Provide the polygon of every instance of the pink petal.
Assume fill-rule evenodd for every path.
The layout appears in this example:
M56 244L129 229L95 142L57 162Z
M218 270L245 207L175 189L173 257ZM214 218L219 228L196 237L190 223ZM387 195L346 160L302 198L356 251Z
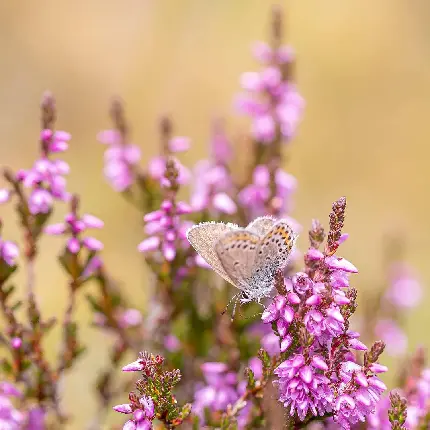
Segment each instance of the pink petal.
M135 362L130 363L122 368L122 371L126 372L141 371L144 369L144 365L142 364L140 360L133 361Z
M56 223L58 224L53 224L49 225L44 228L44 232L49 235L60 235L65 233L67 227L66 226L64 223Z
M289 335L287 335L281 342L280 346L281 352L285 352L290 346L292 344L293 338Z
M306 305L313 306L319 305L322 301L322 299L320 295L316 294L311 296L305 301Z
M121 404L113 407L113 409L117 412L123 413L125 414L129 414L133 412L132 408L131 408L130 404Z
M98 251L102 250L104 246L102 242L92 237L87 237L83 239L83 243L85 247L91 251Z
M85 225L88 228L94 228L98 229L103 228L104 224L104 222L98 218L90 214L84 214L81 219L81 220Z
M340 258L334 257L330 257L325 260L327 266L332 269L346 271L344 272L354 273L358 273L358 270L352 263L345 259L341 257Z
M233 200L225 193L217 193L213 198L213 202L212 202L214 207L221 212L231 215L237 212L237 207Z
M299 304L301 301L299 297L296 293L288 293L287 296L289 303L293 304L294 305Z
M351 339L349 342L349 346L353 349L360 351L365 351L368 349L366 345L357 339Z
M301 368L299 373L302 380L308 384L312 381L313 377L313 373L311 368L309 366L305 366Z
M328 370L328 367L324 360L323 361L322 357L316 355L312 357L312 362L313 366L319 369L324 371Z
M0 189L0 204L6 203L10 198L10 191L9 191L6 189Z
M170 140L168 144L169 146L169 150L172 152L182 152L187 151L190 147L190 139L186 137L175 137L171 139Z
M70 238L67 243L67 247L68 249L71 253L76 254L78 253L81 247L79 240L76 238Z
M372 363L370 367L370 370L375 373L384 373L388 371L388 367L380 364L378 363Z

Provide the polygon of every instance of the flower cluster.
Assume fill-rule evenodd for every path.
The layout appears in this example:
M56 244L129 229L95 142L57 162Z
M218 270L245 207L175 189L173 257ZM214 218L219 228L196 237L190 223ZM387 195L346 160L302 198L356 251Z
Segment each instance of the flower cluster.
M103 221L93 215L85 214L80 217L76 214L76 211L67 213L64 219L64 223L59 223L46 226L44 232L49 235L63 235L72 236L68 239L66 247L73 254L79 253L82 248L86 248L89 252L99 251L103 248L103 244L98 240L89 236L82 238L81 235L87 229L101 229L104 225Z
M0 259L1 263L0 264L4 264L10 267L16 266L16 261L19 255L19 251L18 247L15 242L4 240L0 237Z
M196 390L193 405L193 413L199 415L202 424L205 420L205 409L215 412L224 411L229 404L233 404L238 398L237 386L238 382L236 373L229 370L227 364L219 362L206 362L201 367L206 384L200 387Z
M146 214L144 217L145 224L145 232L150 236L139 244L138 248L140 252L147 252L161 249L163 255L166 260L170 262L174 260L177 248L189 248L185 233L191 224L180 221L180 215L192 213L192 209L186 202L180 201L176 202L176 195L178 188L178 172L176 162L172 159L167 159L167 168L165 168L166 194L166 198L161 204L160 209Z
M0 385L0 428L4 429L15 430L21 430L26 420L26 418L24 414L15 408L12 402L11 398L21 398L22 394L15 386L7 382L1 382Z
M32 215L43 214L48 214L51 210L55 200L66 201L70 198L70 194L66 191L66 181L65 177L69 172L69 165L64 161L60 159L53 159L52 155L66 151L68 147L68 142L71 138L70 134L64 131L54 131L53 128L56 117L55 101L50 93L46 93L42 101L42 130L40 134L40 156L34 163L31 169L18 171L13 178L7 175L7 179L13 184L12 190L4 189L0 191L0 201L5 202L11 198L14 194L20 194L19 183L31 191L26 203L29 211Z
M349 274L358 272L355 266L345 259L334 255L343 238L341 232L343 225L346 202L343 198L333 204L333 210L330 216L330 231L324 252L319 250L325 235L320 224L315 221L310 232L311 247L305 255L305 271L296 273L287 283L288 291L286 295L278 295L262 315L263 322L272 323L275 333L279 336L281 352L285 353L291 347L289 358L281 363L274 372L277 376L281 402L288 408L292 416L297 416L302 421L312 416L332 413L336 422L346 429L360 421L364 421L369 414L373 412L381 394L385 390L385 386L376 375L387 369L376 362L383 349L383 344L376 344L369 353L366 353L364 366L359 364L351 350L366 351L366 346L358 340L359 334L349 330L349 318L355 310L355 291L349 288Z
M424 359L422 351L418 351L413 358L407 362L404 370L406 374L400 387L392 391L389 396L384 396L377 405L376 413L369 417L369 429L374 430L378 429L385 430L406 428L412 430L428 428L430 425L430 369L425 366Z
M163 369L164 358L159 355L155 356L146 352L142 352L139 356L138 360L127 365L123 369L124 372L141 372L141 379L136 382L136 391L129 394L130 403L118 405L113 407L115 411L126 414L133 414L133 418L127 421L122 430L145 430L153 428L152 421L156 418L163 422L171 428L178 426L188 417L191 409L190 405L186 404L181 408L177 405L177 401L172 392L173 387L178 384L181 378L179 370L167 371Z
M97 137L99 142L108 146L104 155L104 174L108 182L116 192L125 192L134 183L136 174L135 168L141 157L141 152L139 147L129 142L129 133L128 126L125 120L122 103L116 99L112 104L111 109L111 117L115 128L101 131Z
M177 158L173 157L173 154L187 151L190 146L190 140L186 137L168 137L163 148L163 154L152 158L149 162L148 167L148 173L151 178L159 182L164 186L170 186L166 178L166 167L169 157L174 161L178 172L176 180L180 185L186 184L190 181L191 173ZM166 126L170 128L170 125Z
M252 117L252 134L257 141L267 145L275 140L281 138L285 141L289 141L294 135L298 124L301 118L305 102L298 92L296 86L290 81L290 71L292 62L294 58L291 48L281 46L272 48L264 43L260 43L255 46L254 52L255 56L266 67L260 72L245 72L241 78L241 85L244 90L248 91L248 95L240 97L237 103L240 110Z
M194 175L195 179L190 202L194 211L208 211L213 216L221 214L234 215L237 211L237 205L231 196L234 189L234 185L228 163L231 159L231 147L221 123L218 121L214 123L212 135L210 143L211 149L211 158L202 160L197 163L194 170Z
M279 167L274 173L275 194L271 196L270 183L270 172L268 166L264 165L257 165L253 172L253 182L245 187L240 193L238 197L240 202L249 212L251 218L257 217L265 214L267 211L268 202L271 197L275 200L276 206L276 213L285 215L291 211L291 198L296 188L296 179Z
M218 418L221 414L238 401L245 392L247 388L247 381L243 380L239 381L236 373L230 370L227 364L220 362L205 362L201 366L205 382L204 384L197 384L197 388L195 391L192 412L199 417L199 425L208 425L207 419ZM245 428L249 421L250 409L251 403L242 405L237 417L237 424L240 429ZM258 358L254 357L248 361L248 367L252 373L254 379L262 377L262 363Z
M408 345L407 337L401 326L401 315L405 312L414 308L419 304L422 296L422 287L416 275L409 266L402 262L394 261L389 268L389 283L384 295L381 308L378 313L379 318L377 320L374 328L375 334L387 344L387 352L393 356L397 356L405 353Z

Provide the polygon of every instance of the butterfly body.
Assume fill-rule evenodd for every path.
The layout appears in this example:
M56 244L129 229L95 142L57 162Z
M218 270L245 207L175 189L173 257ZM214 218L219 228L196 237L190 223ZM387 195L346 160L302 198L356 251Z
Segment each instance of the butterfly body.
M201 223L191 228L187 233L188 240L196 250L218 274L241 291L240 301L244 303L252 301L260 302L262 298L269 297L274 285L274 281L277 273L285 268L294 246L297 236L286 219L282 219L278 221L271 217L259 217L245 228L241 228L234 224L214 223Z

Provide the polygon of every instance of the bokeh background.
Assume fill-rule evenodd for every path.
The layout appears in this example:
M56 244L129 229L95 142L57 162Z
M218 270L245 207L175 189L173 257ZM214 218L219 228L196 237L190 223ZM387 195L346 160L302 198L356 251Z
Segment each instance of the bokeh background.
M72 168L68 187L81 195L84 210L105 219L106 227L98 236L105 244L103 255L112 272L137 307L145 309L146 272L136 248L143 235L140 216L105 184L102 173L102 146L94 139L98 131L109 126L107 111L112 96L119 95L125 100L135 142L141 146L145 161L157 153L157 121L162 113L171 113L177 134L191 136L193 149L183 157L184 164L191 165L206 154L211 120L215 115L225 115L230 135L235 139L246 131L247 122L234 113L232 98L239 89L238 79L241 72L258 68L250 54L251 43L267 36L271 2L260 0L233 1L223 0L38 0L2 0L0 6L0 162L14 168L29 167L37 153L39 126L38 104L44 89L54 91L59 109L58 128L71 131L73 139L66 157ZM383 238L393 232L405 238L405 259L419 272L426 293L430 284L429 260L430 158L430 2L426 0L350 0L291 0L286 4L285 25L288 40L297 51L297 82L307 102L305 117L296 139L288 150L287 170L297 177L299 185L293 216L306 227L314 217L326 220L332 201L345 194L349 202L346 230L352 235L341 252L361 269L353 284L361 289L359 300L365 300L367 292L380 287L386 276L383 270ZM82 335L89 351L66 380L63 396L75 418L70 428L81 430L96 405L88 386L107 359L105 352L109 341L89 326L91 318L86 302L82 299L77 313L84 327ZM37 293L46 315L61 315L66 307L64 278L53 260L62 242L60 238L45 239L37 270ZM430 292L406 322L410 351L420 344L430 347L428 328L430 324ZM10 209L1 206L0 215L5 221L4 237L17 238L16 222ZM52 358L58 353L59 333L54 333L48 346ZM385 362L396 366L393 360L386 358ZM59 210L54 216L59 219L63 213Z

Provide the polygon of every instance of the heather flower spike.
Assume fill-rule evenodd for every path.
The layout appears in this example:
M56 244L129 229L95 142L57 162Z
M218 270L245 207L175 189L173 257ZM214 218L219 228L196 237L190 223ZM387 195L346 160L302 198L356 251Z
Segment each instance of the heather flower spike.
M129 396L130 403L118 405L112 408L116 411L125 414L133 414L132 418L125 423L124 428L137 429L152 429L152 421L156 418L165 424L166 428L174 428L182 424L189 414L192 406L187 404L182 407L178 406L176 399L172 392L173 388L179 383L181 376L179 370L167 371L163 369L163 365L164 361L163 357L144 352L139 354L139 359L134 363L139 363L139 365L132 363L124 368L123 371L137 371L141 372L141 377L136 384L136 391L130 393Z

